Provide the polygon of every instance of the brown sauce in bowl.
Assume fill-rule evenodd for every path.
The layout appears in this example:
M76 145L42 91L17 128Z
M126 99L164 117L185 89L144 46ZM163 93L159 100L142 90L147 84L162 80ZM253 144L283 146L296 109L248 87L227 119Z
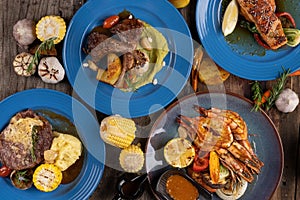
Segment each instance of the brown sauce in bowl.
M199 197L199 193L197 189L192 183L182 176L180 175L170 175L172 176L168 177L166 184L166 189L168 194L175 200L195 200Z

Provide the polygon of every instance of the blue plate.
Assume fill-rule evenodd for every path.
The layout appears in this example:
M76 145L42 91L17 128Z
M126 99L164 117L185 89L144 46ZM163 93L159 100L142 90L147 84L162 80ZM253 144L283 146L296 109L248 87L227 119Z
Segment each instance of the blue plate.
M212 59L223 68L233 74L242 78L253 80L272 80L278 77L283 70L283 68L287 69L290 68L292 72L300 68L300 45L294 48L285 46L275 51L269 50L265 50L256 43L253 37L248 31L241 28L238 25L233 33L225 38L222 33L221 27L223 14L222 9L222 0L199 0L196 9L196 24L198 33L201 41L204 47ZM287 1L283 2L285 9L284 11L290 12L295 18L299 29L300 21L300 7L290 5Z
M155 1L149 0L143 0L141 3L134 0L90 0L79 9L70 22L65 39L63 49L63 59L67 76L74 89L84 101L97 110L109 115L114 114L119 114L125 117L136 117L148 115L161 109L171 102L182 89L188 78L190 73L193 56L193 46L190 32L181 14L167 0L159 0ZM123 92L111 86L96 80L96 74L89 69L84 69L81 65L85 62L86 56L82 50L86 41L87 36L94 27L101 24L108 17L119 13L125 9L128 10L136 17L148 23L159 30L166 38L169 46L170 52L164 60L166 64L160 72L156 76L158 83L157 85L149 84L140 88L134 92Z
M1 101L0 106L1 111L0 130L3 130L9 122L10 118L14 116L16 113L29 108L33 110L39 109L43 109L51 111L66 117L74 123L81 139L86 149L84 163L81 171L78 177L70 183L61 185L55 190L49 193L38 191L34 186L27 190L20 190L15 188L11 183L9 178L1 178L0 181L1 188L0 199L59 199L63 200L68 199L88 199L98 185L102 176L104 168L103 162L105 158L105 147L99 135L99 124L93 115L80 103L78 101L63 93L52 90L44 89L33 89L31 90L26 90L15 94ZM97 151L91 152L91 148L87 144L92 145L97 145Z
M163 149L166 143L171 139L178 136L177 132L178 126L175 118L179 115L184 115L192 117L200 115L193 109L193 105L199 105L205 108L209 108L214 107L222 109L228 109L237 112L246 122L248 129L248 138L255 152L260 160L264 162L264 165L259 175L254 175L255 179L251 184L248 184L247 190L241 199L245 200L260 199L270 199L272 195L275 191L281 179L283 168L283 149L280 137L273 123L267 115L263 111L259 112L255 112L251 111L253 104L246 98L230 93L226 94L220 93L198 93L182 98L167 108L166 112L161 115L154 124L150 132L149 139L146 146L146 151L147 155L146 162L146 168L151 186L155 194L156 182L162 173L171 167L165 162L163 154ZM212 199L219 199L215 193Z

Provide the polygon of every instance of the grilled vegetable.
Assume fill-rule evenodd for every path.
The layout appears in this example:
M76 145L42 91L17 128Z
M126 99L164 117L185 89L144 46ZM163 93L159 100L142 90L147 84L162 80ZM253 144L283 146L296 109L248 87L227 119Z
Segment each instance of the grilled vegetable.
M44 192L49 192L54 190L60 185L62 178L62 173L59 169L59 168L52 164L43 164L36 168L35 172L34 170L33 178L33 182L36 188Z
M296 24L294 19L290 13L286 12L277 12L276 15L278 17L284 17L291 23L294 28L296 27Z
M220 164L218 156L216 153L217 152L212 151L210 152L209 165L209 170L211 179L213 184L217 184L219 181L220 168Z
M197 155L198 156L195 156L192 169L194 170L192 171L198 172L202 171L206 169L207 169L207 168L209 164L208 155L210 154L207 154L207 155L201 158Z
M136 127L134 121L130 119L124 118L120 116L116 115L112 116L110 116L103 119L100 126L100 135L103 140L107 143L114 146L121 148L125 148L129 146L132 142L134 140L135 136Z
M288 41L287 44L288 45L292 47L296 47L300 42L300 31L299 29L289 28L284 28L284 31Z
M131 145L130 146L122 150L119 157L120 164L124 171L132 173L135 173L141 170L144 164L144 159L143 152L138 145Z
M96 79L102 81L111 85L114 85L117 81L118 80L121 73L122 67L121 61L119 57L115 54L111 53L107 55L107 66L108 66L106 70L104 70L100 68L98 68L98 71Z
M15 71L17 75L22 76L28 77L34 74L36 70L36 64L32 62L34 58L34 56L29 53L25 52L23 52L17 55L16 56L13 62L14 71Z

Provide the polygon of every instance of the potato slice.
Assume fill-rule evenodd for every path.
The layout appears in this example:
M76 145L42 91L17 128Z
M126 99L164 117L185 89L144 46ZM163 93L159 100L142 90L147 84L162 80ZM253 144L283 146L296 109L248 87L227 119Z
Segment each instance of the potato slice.
M199 73L199 78L201 82L207 85L215 85L222 84L230 75L231 74L215 64L209 57L205 57L203 58L198 71Z
M107 83L111 85L114 85L118 79L121 73L122 67L121 61L119 57L115 54L111 53L107 55L107 69L105 70L99 68L98 71L96 79L101 81Z

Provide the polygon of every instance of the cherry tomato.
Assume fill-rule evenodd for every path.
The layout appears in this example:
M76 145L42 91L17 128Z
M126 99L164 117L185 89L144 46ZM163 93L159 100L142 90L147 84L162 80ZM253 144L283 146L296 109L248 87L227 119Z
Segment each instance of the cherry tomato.
M207 169L207 168L209 164L208 153L207 155L201 158L197 156L195 156L193 164L193 168L192 168L194 172L199 172L204 170Z
M120 17L117 15L113 15L111 16L106 19L105 20L103 24L103 28L104 28L108 29L112 27L118 23Z
M9 167L3 166L0 168L0 177L6 177L10 175L11 171L11 169L7 168Z

